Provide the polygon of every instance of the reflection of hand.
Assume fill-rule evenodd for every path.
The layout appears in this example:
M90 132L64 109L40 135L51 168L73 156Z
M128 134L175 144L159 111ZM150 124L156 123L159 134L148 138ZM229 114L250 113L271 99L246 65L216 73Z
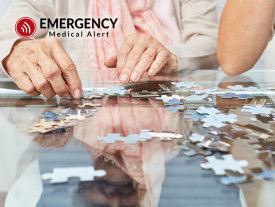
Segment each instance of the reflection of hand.
M30 95L35 96L42 94L47 98L51 98L57 94L61 97L67 97L69 94L69 89L75 98L81 98L82 90L81 82L78 76L76 66L66 52L60 42L57 38L46 38L41 40L17 41L14 45L9 55L5 58L3 62L4 67L21 90Z
M118 55L110 58L105 61L105 65L108 67L116 67L120 82L126 84L131 80L132 82L136 82L140 80L144 73L148 70L148 75L151 76L155 75L156 73L167 74L178 69L177 57L173 54L161 44L158 40L154 39L151 35L147 34L131 34L125 39L123 44L118 52Z

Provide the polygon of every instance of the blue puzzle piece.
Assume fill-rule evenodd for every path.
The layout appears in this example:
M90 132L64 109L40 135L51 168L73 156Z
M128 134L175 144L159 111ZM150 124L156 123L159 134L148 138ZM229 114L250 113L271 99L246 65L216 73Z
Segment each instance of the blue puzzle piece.
M262 179L275 180L275 171L263 171L263 172L258 174L254 173L251 174L252 176L257 178Z
M199 121L201 119L206 118L207 114L199 114L198 112L191 110L186 110L186 115L185 113L184 118L191 118L195 121ZM193 115L188 115L188 114L192 114Z
M182 105L178 106L170 106L165 108L164 110L166 111L171 110L171 112L178 112L179 109L184 109L184 106Z
M226 92L225 94L219 94L218 96L222 98L226 98L224 99L228 98L226 99L230 98L228 99L235 97L235 93Z
M171 101L165 102L164 103L164 104L171 105L177 105L181 103L180 100L179 100L175 98L174 97Z
M57 121L61 119L56 115L56 112L50 111L49 111L43 114L40 115L43 117L44 117L45 121Z
M229 185L235 183L233 184L238 183L242 183L246 181L247 177L248 176L243 175L245 176L226 176L221 178L220 181L221 183L225 185Z
M239 95L235 95L235 97L237 97L239 99L244 99L251 98L255 98L253 97L248 94L241 94Z

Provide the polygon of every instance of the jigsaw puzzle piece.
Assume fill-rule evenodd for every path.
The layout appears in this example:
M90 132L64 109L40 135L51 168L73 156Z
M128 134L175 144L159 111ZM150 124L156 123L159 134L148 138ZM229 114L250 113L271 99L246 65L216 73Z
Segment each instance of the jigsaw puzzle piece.
M194 93L198 95L201 94L206 94L210 95L211 94L215 91L217 91L217 89L213 89L209 88L207 89L191 89L188 91L192 92L196 92Z
M49 111L43 114L40 115L47 121L58 121L59 119L59 118L56 113L57 112Z
M188 101L200 101L207 98L209 96L207 95L193 95L185 97L184 96L183 100Z
M176 105L181 104L181 101L175 98L174 97L171 101L165 102L163 103L166 105Z
M225 185L236 184L242 183L246 181L247 180L247 176L246 175L242 176L235 176L229 175L231 176L225 176L220 179L220 182Z
M254 173L251 174L252 176L261 180L275 180L275 171L264 171L258 174Z
M175 98L175 99L180 100L181 100L185 97L184 96L172 95L173 96L161 95L161 97L156 97L156 100L160 101L163 100L161 101L166 102L170 101Z
M188 142L186 145L179 146L176 148L180 151L183 151L183 154L187 156L191 156L198 155L200 154L206 156L206 155L210 155L213 153L208 149L207 149L200 147L196 144L193 144Z
M247 167L249 163L245 160L242 160L236 161L231 154L227 154L229 155L225 155L221 156L224 158L222 160L218 159L214 156L211 156L205 157L208 162L201 163L201 167L205 169L212 169L215 173L217 175L225 175L226 171L224 170L229 170L238 172L242 174L244 173L244 169L243 171L242 167Z
M186 110L184 117L185 118L191 118L195 121L199 121L201 119L206 118L207 115L205 114L199 114L198 112L191 110Z
M207 107L201 106L203 107L199 107L196 111L201 114L203 114L214 115L219 113L221 112L217 109L213 107Z
M223 142L219 141L219 142L211 140L209 140L207 141L198 145L202 145L200 146L213 150L217 150L225 152L228 152L230 147L230 144Z
M173 82L170 84L178 88L179 88L183 87L189 89L194 87L198 87L198 85L193 84L195 83L191 83L177 82Z
M53 173L46 173L42 174L42 179L45 180L51 179L50 183L52 184L59 183L64 183L69 181L67 180L71 177L79 177L81 182L88 181L93 181L94 179L94 177L101 177L106 175L106 171L102 170L94 170L94 167L92 166L90 167L81 167L61 168L55 168L53 169Z
M271 114L271 111L274 109L270 108L266 108L261 105L257 105L255 106L244 106L242 110L240 111L243 112L248 112L252 114Z
M184 109L184 106L182 105L179 106L173 106L165 107L164 109L165 111L169 111L170 109L170 111L175 113L179 111L177 110Z

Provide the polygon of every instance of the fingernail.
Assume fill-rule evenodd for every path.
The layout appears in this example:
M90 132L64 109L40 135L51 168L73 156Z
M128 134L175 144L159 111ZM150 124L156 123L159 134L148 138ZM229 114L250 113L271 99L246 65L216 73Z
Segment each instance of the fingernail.
M138 73L136 72L137 71L133 72L130 79L132 80L130 81L136 81L138 77Z
M66 98L71 94L67 93L66 94L62 96L62 98Z
M128 80L128 76L125 72L120 78L121 81L126 82Z
M80 98L82 94L81 93L80 89L76 89L74 92L75 99L76 98Z
M154 71L151 67L148 72L148 75L153 75L154 73Z

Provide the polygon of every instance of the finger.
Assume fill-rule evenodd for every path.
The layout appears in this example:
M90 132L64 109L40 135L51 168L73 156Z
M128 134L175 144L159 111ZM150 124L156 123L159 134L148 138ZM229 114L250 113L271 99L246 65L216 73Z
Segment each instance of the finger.
M167 50L161 50L157 55L148 72L148 75L151 76L152 76L159 72L165 65L166 64L170 62L171 62L170 59L170 52ZM165 70L167 70L166 68Z
M121 73L124 67L127 60L128 56L134 45L135 41L135 39L136 35L134 34L130 35L124 40L124 41L121 47L118 52L117 58L117 62L116 66L117 74L119 78L119 80L123 83L127 83L129 80L129 75L127 74L123 74Z
M150 42L151 44L152 37L149 35L142 35L144 36L140 36L140 37L135 43L133 48L129 54L129 55L127 58L125 65L122 70L121 73L123 77L124 74L125 78L127 74L127 80L129 80L129 78L138 62L140 61L142 56L144 52L149 46ZM122 83L128 83L128 81L126 82L122 80L121 79ZM135 72L134 76L138 75Z
M57 64L61 70L64 78L70 90L70 91L74 98L80 98L82 94L82 86L81 81L77 73L77 70L75 65L69 56L64 49L61 43L55 38L53 40L55 43L53 47L53 55Z
M15 73L11 75L14 81L21 90L27 94L31 95L32 96L36 96L40 95L40 93L35 87L27 74L22 71L19 72L15 74Z
M106 60L105 61L104 63L106 67L111 68L116 68L117 60L117 56L115 55Z
M130 81L131 80L132 82L136 82L140 80L140 79L143 75L146 72L153 62L157 53L157 49L154 47L149 47L143 54L140 61L138 63L135 67L131 75Z
M26 67L24 70L28 75L35 87L41 94L47 98L51 98L55 96L56 94L53 90L50 84L46 79L44 76L40 67L28 59L27 58L25 59Z
M54 92L59 96L63 98L65 98L69 96L69 91L61 73L61 70L53 60L47 57L47 56L43 51L41 54L40 52L40 57L38 60L38 64L39 64L43 74L46 79L50 84Z

